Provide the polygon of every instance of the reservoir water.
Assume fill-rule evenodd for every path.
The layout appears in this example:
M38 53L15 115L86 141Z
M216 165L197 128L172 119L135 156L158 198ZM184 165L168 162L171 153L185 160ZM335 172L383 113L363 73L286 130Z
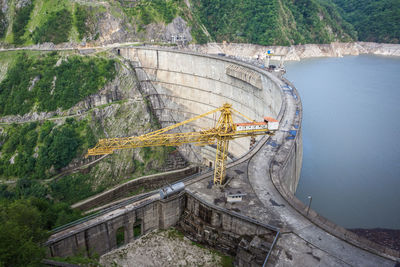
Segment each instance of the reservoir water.
M299 62L286 62L287 74L284 76L294 83L301 96L304 111L303 116L303 145L304 151L302 172L296 195L302 201L307 204L307 197L312 195L312 208L325 217L346 228L385 228L400 229L400 58L371 56L362 55L337 58L306 59Z

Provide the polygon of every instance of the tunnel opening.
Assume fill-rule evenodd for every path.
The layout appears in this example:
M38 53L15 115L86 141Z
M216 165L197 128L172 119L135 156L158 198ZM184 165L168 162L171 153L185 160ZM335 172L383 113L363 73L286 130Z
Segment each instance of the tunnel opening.
M141 227L142 225L141 220L138 220L133 226L133 233L134 239L135 239L139 238L142 234L142 227Z
M117 247L119 247L125 244L125 231L124 227L121 227L117 229L116 234L116 241Z

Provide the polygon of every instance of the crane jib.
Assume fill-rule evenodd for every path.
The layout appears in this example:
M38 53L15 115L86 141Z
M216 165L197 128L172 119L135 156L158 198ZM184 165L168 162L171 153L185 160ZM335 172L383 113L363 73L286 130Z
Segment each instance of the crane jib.
M140 136L100 139L98 143L92 148L88 150L86 157L97 155L112 154L115 150L141 147L162 146L178 146L183 144L208 145L217 143L217 147L215 164L214 183L220 185L224 183L225 179L226 167L225 165L228 152L229 140L247 136L266 135L264 134L272 135L279 127L279 122L271 117L264 117L264 122L257 122L249 118L232 108L230 104L225 104L221 107L176 124ZM197 132L179 133L165 133L171 130L209 115L218 112L222 112L216 123L215 127ZM232 113L251 121L244 123L233 123Z

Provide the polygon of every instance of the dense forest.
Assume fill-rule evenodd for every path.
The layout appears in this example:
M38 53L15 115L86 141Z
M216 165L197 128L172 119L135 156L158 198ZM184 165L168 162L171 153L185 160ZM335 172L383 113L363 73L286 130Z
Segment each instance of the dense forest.
M278 1L246 0L201 0L195 2L195 10L200 16L201 21L216 41L246 42L267 45L286 45L304 43L328 43L335 40L344 41L354 40L355 36L350 25L342 19L335 9L328 5L323 5L314 0L302 0L293 2L288 0Z
M78 3L67 0L34 0L13 2L9 0L10 5L21 2L18 6L3 13L0 9L0 43L19 45L25 45L49 42L56 44L66 42L97 41L107 27L101 30L99 24L103 17L109 17L111 21L120 20L121 31L129 33L122 39L148 41L152 38L160 38L159 34L154 35L155 25L171 23L178 16L183 18L188 24L194 43L204 43L212 41L244 42L265 45L288 45L310 43L329 43L333 41L368 41L398 43L400 30L400 0L394 0L287 0L193 0L189 1L179 0L162 0L127 2L123 1L107 0L107 5L99 4Z
M345 19L353 25L358 34L358 39L361 41L379 42L390 43L400 43L400 0L382 0L378 1L374 0L333 0L338 7L338 9L343 17Z
M0 115L18 114L22 115L30 111L34 106L39 111L53 111L59 108L68 109L86 97L102 88L108 81L112 80L115 75L114 61L98 58L78 57L76 56L63 59L56 52L34 58L28 57L22 53L16 58L16 64L9 69L6 77L0 84ZM58 62L60 63L58 66L54 67Z
M311 43L329 43L333 41L349 41L353 40L394 43L399 43L400 29L400 0L384 0L380 1L372 0L279 0L272 1L252 0L198 0L193 2L194 10L213 38L217 43L224 40L234 42L245 42L266 45L285 45Z

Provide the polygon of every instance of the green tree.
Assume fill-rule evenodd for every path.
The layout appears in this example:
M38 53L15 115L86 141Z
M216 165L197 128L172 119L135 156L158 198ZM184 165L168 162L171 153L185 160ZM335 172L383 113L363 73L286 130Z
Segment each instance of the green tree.
M63 9L56 12L50 14L47 21L33 32L33 40L37 43L52 42L55 44L57 44L68 41L69 33L72 27L72 15L70 11L66 9Z
M75 131L70 127L66 126L59 129L58 128L54 129L53 139L48 149L48 158L51 164L57 169L64 167L76 156L76 152L79 145L79 140L77 135Z
M353 25L358 34L359 40L362 41L382 42L391 43L400 43L400 0L383 0L379 1L373 0L333 0L337 5L342 16Z
M26 200L18 200L13 202L5 201L1 201L0 206L0 265L7 266L41 266L40 262L43 258L45 254L44 248L40 246L41 242L45 241L48 235L46 230L44 230L42 222L43 222L41 215L37 208L32 205Z
M12 26L12 30L14 35L14 43L17 44L22 44L25 42L22 38L25 32L26 26L28 23L30 18L30 14L33 9L34 6L32 1L25 6L17 10L16 9L16 13L14 21Z
M88 15L89 11L88 8L78 4L75 10L75 24L77 28L79 34L79 38L82 39L86 36L89 30L86 24L88 19Z
M4 35L6 31L7 27L7 21L5 16L3 12L0 9L0 37L1 39Z

